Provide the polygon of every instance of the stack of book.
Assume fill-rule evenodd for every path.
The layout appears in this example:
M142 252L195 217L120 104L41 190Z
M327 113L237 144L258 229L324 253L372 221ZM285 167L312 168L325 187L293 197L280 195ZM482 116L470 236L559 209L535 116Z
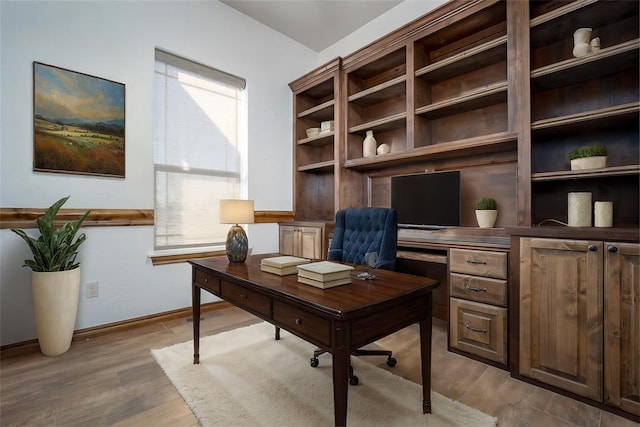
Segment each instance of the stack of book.
M265 258L261 260L261 270L267 272L282 276L295 274L298 272L297 267L299 265L309 263L309 259L292 256L279 256L277 257Z
M345 284L351 283L351 276L352 266L326 261L297 265L298 271L298 281L302 283L325 289Z

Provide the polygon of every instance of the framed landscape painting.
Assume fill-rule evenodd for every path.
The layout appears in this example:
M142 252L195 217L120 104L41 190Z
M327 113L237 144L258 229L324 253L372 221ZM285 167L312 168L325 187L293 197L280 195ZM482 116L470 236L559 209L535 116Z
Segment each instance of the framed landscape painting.
M120 83L61 68L34 61L34 148L33 169L39 171L106 176L125 178L125 85Z

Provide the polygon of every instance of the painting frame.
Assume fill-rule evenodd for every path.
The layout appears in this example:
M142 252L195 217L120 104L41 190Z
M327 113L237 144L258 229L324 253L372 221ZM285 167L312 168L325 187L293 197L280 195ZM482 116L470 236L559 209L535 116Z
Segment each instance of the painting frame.
M125 178L126 163L125 148L125 102L126 84L84 73L40 62L33 61L33 171Z

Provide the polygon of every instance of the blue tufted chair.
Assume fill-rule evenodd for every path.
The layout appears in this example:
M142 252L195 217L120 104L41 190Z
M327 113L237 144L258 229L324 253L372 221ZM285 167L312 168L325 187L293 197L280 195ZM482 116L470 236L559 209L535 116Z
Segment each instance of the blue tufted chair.
M373 267L389 270L395 270L397 246L397 214L394 209L378 208L351 208L336 212L334 235L328 255L328 259L354 264L365 264L365 254L371 252L378 252L378 260Z
M389 270L395 270L397 247L397 213L394 209L380 208L349 208L336 212L334 234L328 254L328 259L352 264L366 264L365 253L378 252L378 259L372 268L379 268ZM380 355L387 356L387 365L393 367L397 362L391 351L383 350L373 350L359 349L352 354L357 355ZM325 352L319 348L314 353L310 363L313 368L319 365L318 356ZM358 384L358 379L350 368L350 383L354 385Z

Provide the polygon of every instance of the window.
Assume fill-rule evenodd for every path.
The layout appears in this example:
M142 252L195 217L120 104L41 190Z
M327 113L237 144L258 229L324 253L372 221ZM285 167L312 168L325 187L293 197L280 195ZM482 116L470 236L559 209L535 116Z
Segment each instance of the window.
M154 171L155 175L154 246L155 251L183 249L192 251L224 245L229 226L219 223L219 200L243 198L246 194L246 131L245 80L160 50L156 50L154 89Z

